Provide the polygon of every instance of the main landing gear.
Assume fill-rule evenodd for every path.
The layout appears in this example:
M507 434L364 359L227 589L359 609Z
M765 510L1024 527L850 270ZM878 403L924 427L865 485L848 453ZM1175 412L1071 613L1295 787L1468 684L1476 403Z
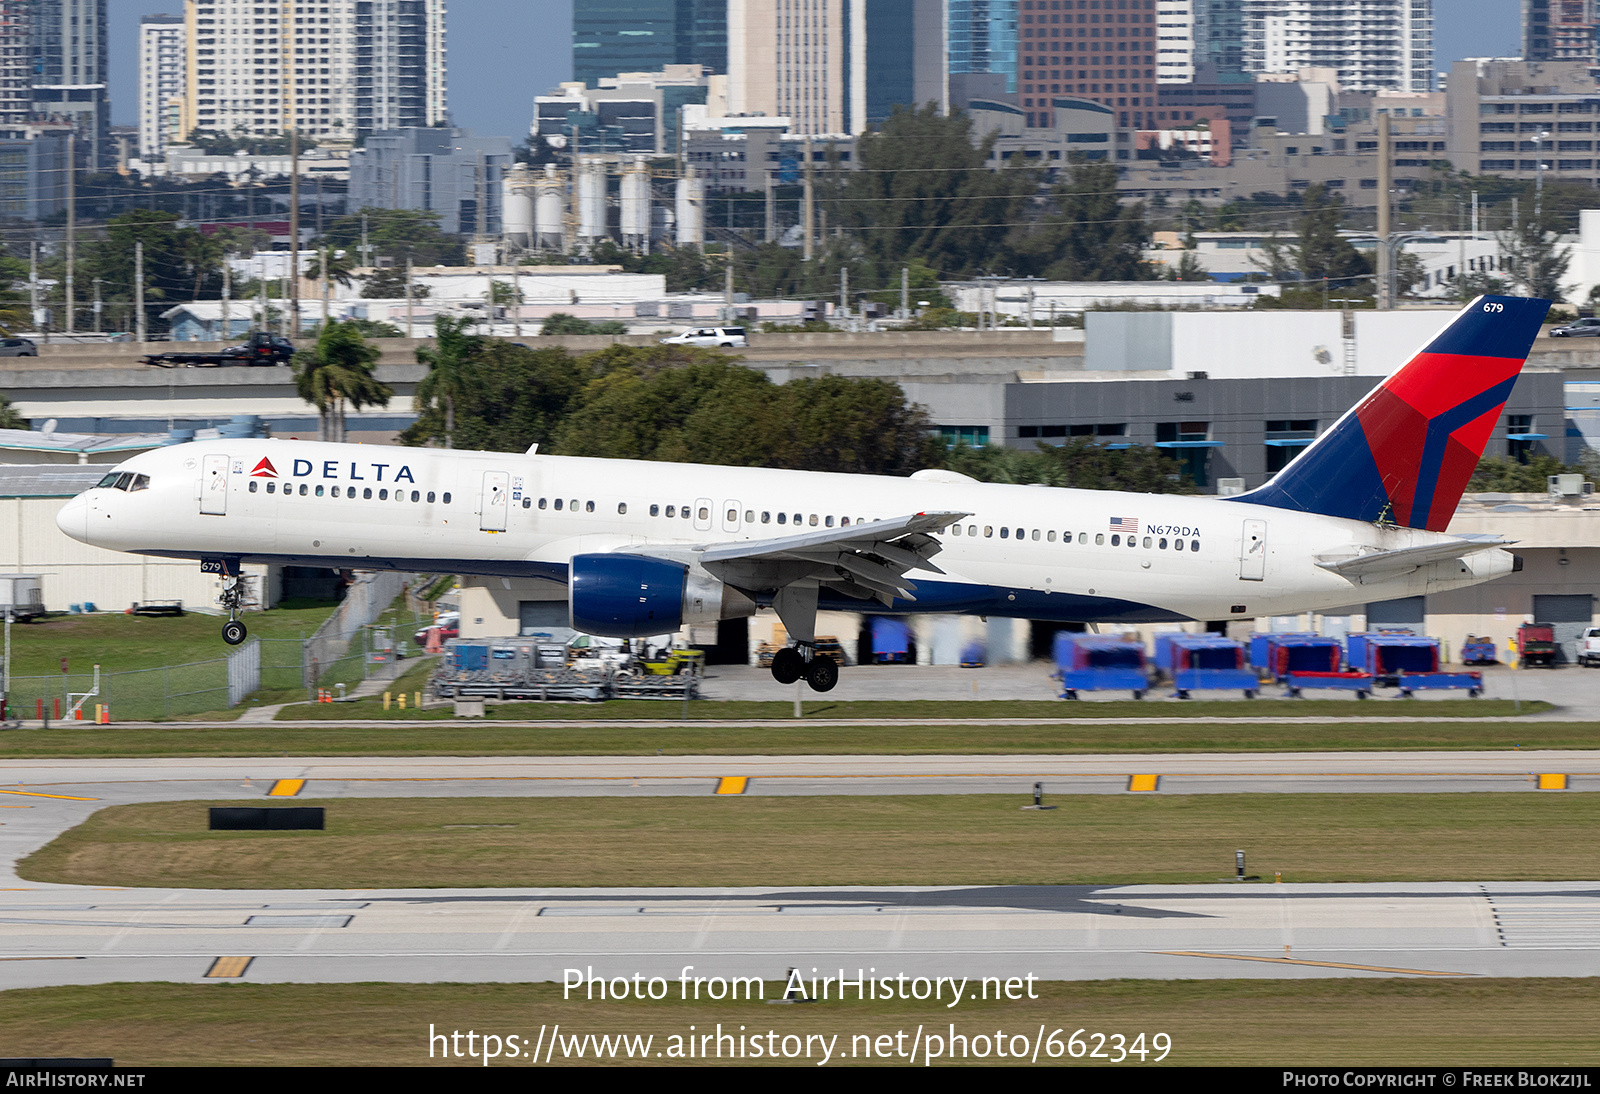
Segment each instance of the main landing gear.
M228 575L223 578L223 589L218 599L221 606L229 612L229 620L224 625L222 631L223 639L227 644L236 646L244 642L248 634L246 626L236 618L244 600L246 591L242 578L238 575Z
M787 685L804 678L812 689L819 692L827 692L836 686L839 678L838 664L830 657L818 655L814 647L808 644L784 647L773 655L770 671L777 682Z

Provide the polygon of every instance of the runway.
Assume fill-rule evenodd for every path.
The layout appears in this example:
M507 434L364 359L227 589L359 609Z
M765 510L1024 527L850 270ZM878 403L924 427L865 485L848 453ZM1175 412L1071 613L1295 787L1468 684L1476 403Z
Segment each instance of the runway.
M1027 799L1037 781L1047 794L1476 790L1539 793L1540 777L1559 773L1569 790L1600 789L1600 751L1083 756L329 758L21 760L9 762L0 792L0 984L11 987L135 980L235 979L298 982L559 980L566 968L594 966L597 974L678 977L686 964L700 975L782 978L790 967L916 975L1025 976L1050 979L1358 976L1600 976L1600 882L825 889L283 890L105 889L32 883L16 877L14 863L107 804L184 799L322 802L366 796L707 795L738 786L746 794L996 793Z

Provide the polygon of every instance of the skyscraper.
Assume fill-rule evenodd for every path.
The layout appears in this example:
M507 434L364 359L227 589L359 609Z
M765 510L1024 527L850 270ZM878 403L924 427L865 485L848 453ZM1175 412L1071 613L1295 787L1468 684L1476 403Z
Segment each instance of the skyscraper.
M1017 92L1018 0L949 0L948 30L949 48L949 72L953 75L990 73L1005 75L1007 93Z
M175 15L156 14L142 16L139 29L139 152L142 159L150 161L161 158L171 138L181 138L181 115L185 81L186 58L184 17Z
M1022 109L1030 113L1030 124L1040 124L1049 111L1052 96L1066 95L1093 100L1114 111L1116 125L1141 127L1152 118L1156 101L1156 0L1024 0L1020 32Z
M728 0L728 109L732 113L791 117L793 133L818 136L856 134L888 117L896 105L917 109L931 102L941 109L947 108L946 0Z
M0 126L10 131L26 124L32 113L32 85L31 10L34 5L27 0L0 0Z
M728 71L728 0L575 0L573 14L573 79L595 88L601 79L625 72L661 71L668 64L699 64L719 75Z
M1522 0L1523 59L1528 61L1571 60L1583 61L1592 65L1597 63L1597 35L1600 31L1600 23L1597 19L1596 0Z
M1254 73L1291 73L1308 66L1336 69L1339 83L1347 90L1369 91L1382 90L1427 91L1432 89L1433 65L1431 0L1243 0L1245 35L1245 70Z
M80 163L90 170L102 170L108 150L109 106L107 91L107 0L36 0L30 6L31 78L32 112L35 120L71 124L80 139Z
M187 65L183 127L230 134L275 135L293 129L312 137L353 138L388 129L437 125L448 121L445 55L445 0L281 0L263 5L262 0L187 0L187 35L190 46Z
M1195 80L1196 49L1195 32L1195 8L1204 4L1207 0L1158 0L1157 65L1157 80L1161 83L1189 83Z

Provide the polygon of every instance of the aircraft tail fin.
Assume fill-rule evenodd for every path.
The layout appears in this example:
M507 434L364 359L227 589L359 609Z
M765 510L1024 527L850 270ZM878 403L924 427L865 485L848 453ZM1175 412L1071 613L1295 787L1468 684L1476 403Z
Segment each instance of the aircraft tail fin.
M1548 300L1484 295L1469 303L1425 346L1261 488L1226 499L1352 519L1444 531L1487 444L1551 304Z

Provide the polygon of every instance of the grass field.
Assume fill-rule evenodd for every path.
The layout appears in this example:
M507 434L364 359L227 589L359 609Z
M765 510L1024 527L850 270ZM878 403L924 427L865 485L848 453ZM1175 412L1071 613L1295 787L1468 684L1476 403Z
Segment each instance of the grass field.
M1509 720L1488 722L1373 724L1350 720L1307 725L1266 722L1242 725L1195 722L1154 725L1047 724L1014 726L924 725L818 726L803 721L772 728L717 727L687 723L650 728L499 724L469 721L417 726L294 726L278 724L165 725L154 727L91 726L0 732L0 758L210 756L401 756L584 755L1015 754L1482 749L1589 749L1600 745L1600 726L1593 722L1522 722Z
M908 1048L919 1025L931 1032L987 1036L1059 1031L1062 1043L1075 1032L1168 1035L1172 1044L1164 1065L1447 1065L1596 1065L1600 1055L1592 1017L1600 1008L1600 982L1577 978L1420 981L1384 979L1046 982L1035 985L1038 999L966 1004L952 1011L939 1002L854 1002L776 1008L759 1002L595 1002L563 1000L559 984L278 985L274 984L123 984L0 991L0 1056L112 1056L118 1066L205 1065L481 1066L482 1059L429 1059L429 1030L538 1038L541 1028L560 1025L563 1035L649 1035L648 1063L661 1065L690 1029L759 1035L836 1036L831 1064L906 1064L906 1058L862 1059L877 1037L905 1031L899 1046ZM592 1047L583 1061L555 1054L552 1063L595 1064ZM997 1057L948 1061L987 1064L1029 1062ZM812 1058L787 1062L817 1066L821 1050L814 1041ZM1059 1063L1108 1063L1064 1056ZM528 1066L521 1058L494 1066ZM748 1057L726 1063L768 1063Z
M170 802L108 807L21 862L18 873L30 881L116 886L261 887L735 886L1205 883L1231 872L1234 850L1246 849L1252 869L1296 883L1458 879L1549 880L1600 877L1599 794L1312 794L1151 796L1052 796L1055 811L1021 811L1022 795L634 798L341 799L328 801L325 832L208 832L206 802Z
M841 718L880 719L1045 718L1062 720L1115 718L1304 717L1361 719L1374 716L1508 718L1550 710L1552 705L1544 701L1515 703L1500 699L1382 700L1367 703L1332 700L1283 700L1274 698L1249 701L1141 701L1071 702L1060 700L927 700L837 701L814 699L802 703L802 717L836 720ZM656 700L613 700L602 702L502 702L486 700L486 717L492 720L538 721L595 720L731 720L784 720L793 718L794 701L693 700L688 703ZM454 720L453 708L446 706L424 711L383 709L381 696L337 704L294 704L279 712L278 720ZM411 669L401 690L420 690L427 676Z

